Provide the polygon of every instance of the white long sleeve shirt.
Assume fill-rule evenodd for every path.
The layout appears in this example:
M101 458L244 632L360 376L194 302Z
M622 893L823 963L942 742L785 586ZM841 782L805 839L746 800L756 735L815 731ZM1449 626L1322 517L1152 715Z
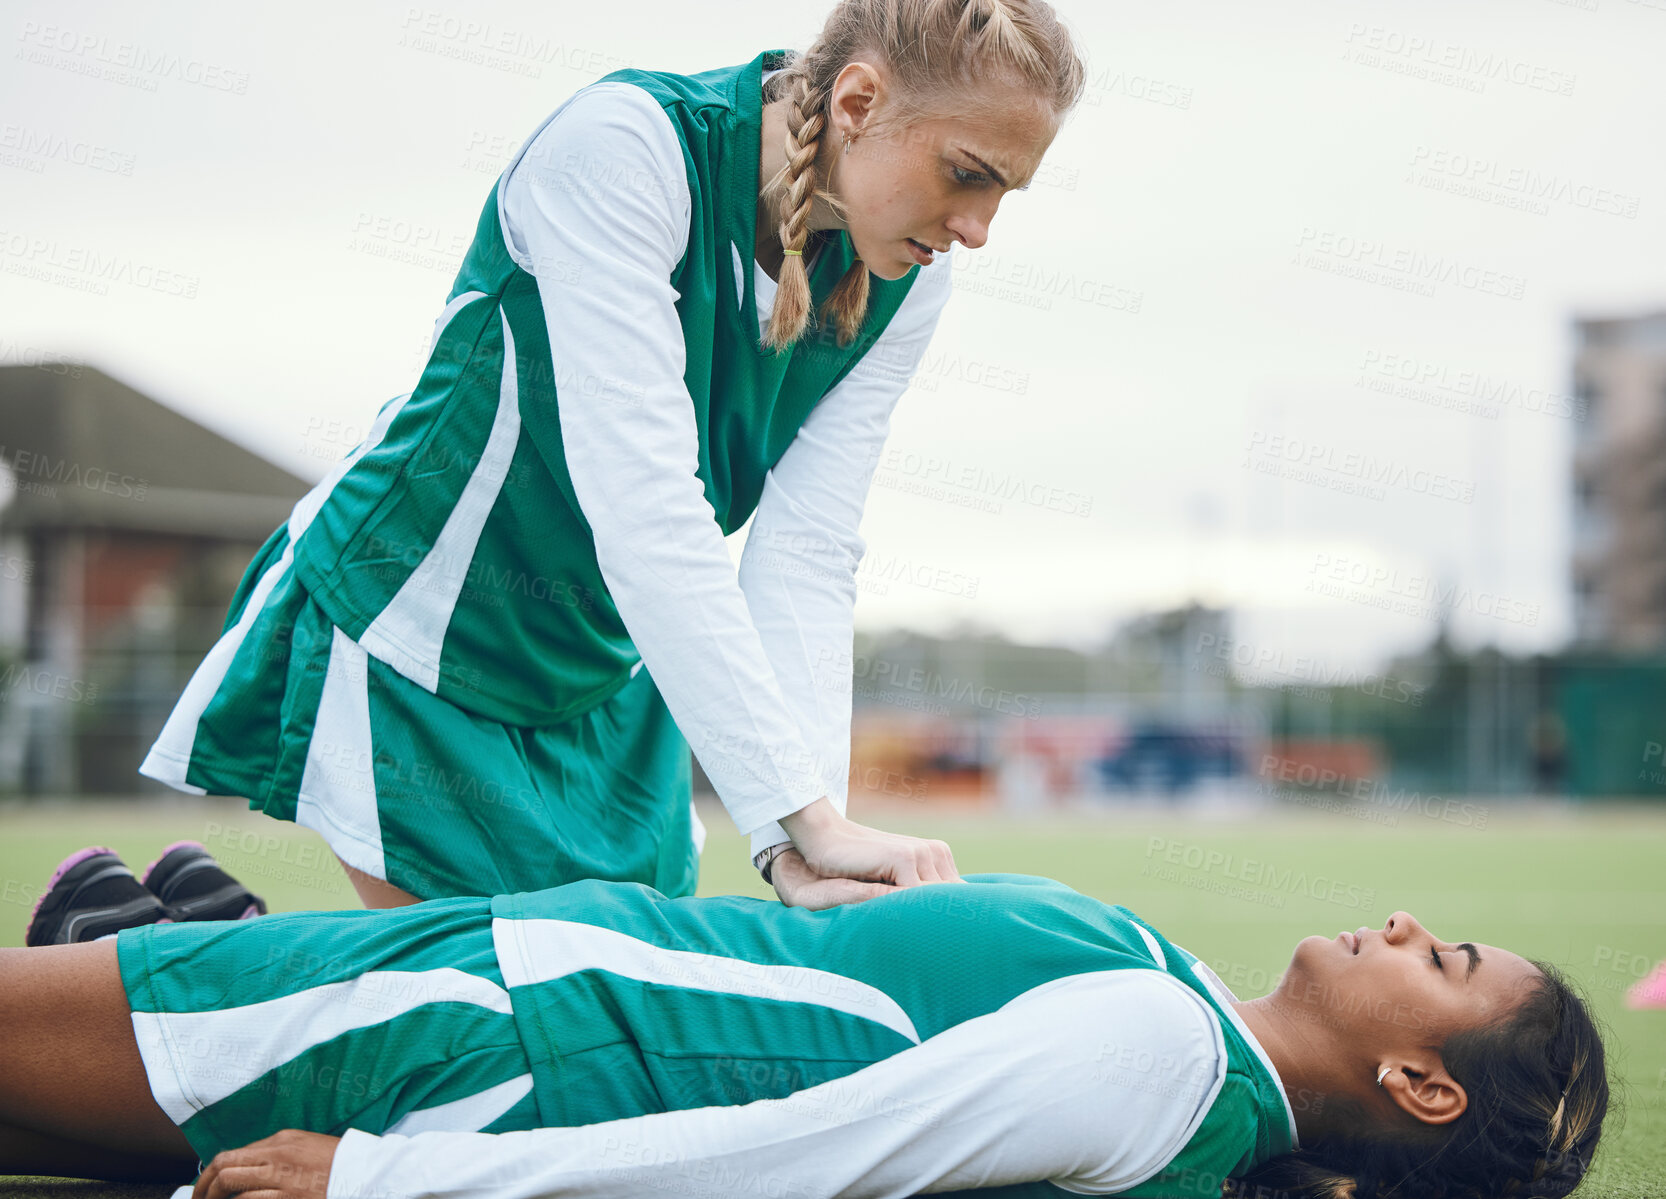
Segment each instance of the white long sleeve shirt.
M432 1131L406 1137L349 1131L337 1146L326 1199L638 1199L642 1196L760 1194L786 1199L832 1196L871 1199L1042 1180L1081 1194L1113 1194L1153 1176L1181 1150L1203 1123L1226 1076L1227 1057L1218 1020L1200 997L1172 976L1152 970L1114 970L1071 976L1034 988L987 1015L968 1020L852 1074L774 1100L660 1113L588 1125L494 1134Z
M925 267L877 343L818 404L766 479L738 576L695 469L699 446L693 406L683 382L684 350L670 275L686 248L692 206L679 141L663 109L646 91L612 81L581 90L537 133L504 184L505 233L519 264L537 277L558 378L629 379L640 405L573 387L560 397L560 428L575 495L594 534L601 574L647 669L738 828L753 835L753 851L789 839L776 821L825 794L842 812L847 794L850 713L849 660L857 567L865 547L858 524L893 408L922 357L951 288L949 255ZM602 189L574 174L600 160L623 184ZM775 285L755 266L761 322L766 320Z

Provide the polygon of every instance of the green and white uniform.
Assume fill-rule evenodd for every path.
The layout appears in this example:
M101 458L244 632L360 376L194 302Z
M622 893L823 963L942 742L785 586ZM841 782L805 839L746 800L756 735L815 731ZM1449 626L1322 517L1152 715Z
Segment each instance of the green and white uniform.
M345 1136L336 1154L329 1199L391 1194L520 1199L555 1195L634 1196L662 1191L783 1196L877 1196L1009 1185L1015 1194L1218 1195L1223 1180L1293 1148L1295 1125L1279 1079L1211 971L1133 915L1043 878L985 874L816 913L744 897L670 899L637 884L585 881L546 891L383 912L276 916L244 926L152 926L119 934L118 951L152 1091L203 1155L290 1125ZM505 1011L512 1020L522 1053L505 1055ZM340 1078L360 1093L345 1103Z
M868 319L849 347L819 328L781 356L759 346L773 283L743 266L754 244L763 73L785 60L772 50L745 64L695 75L618 71L569 98L524 145L487 202L414 390L385 404L367 437L297 508L249 568L221 640L199 669L141 770L180 789L243 795L270 814L317 828L346 862L424 897L526 890L590 876L640 881L673 895L693 891L699 832L689 804L690 743L739 828L766 845L785 838L774 821L825 793L843 806L849 749L849 657L861 510L893 406L922 355L949 291L949 256L891 282L871 277ZM842 230L806 253L818 307L855 257ZM738 577L723 540L756 514Z

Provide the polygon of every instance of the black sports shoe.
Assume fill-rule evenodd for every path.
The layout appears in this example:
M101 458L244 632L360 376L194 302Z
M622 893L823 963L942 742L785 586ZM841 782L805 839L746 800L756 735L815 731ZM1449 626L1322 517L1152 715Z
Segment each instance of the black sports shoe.
M227 873L199 842L183 841L168 846L146 870L142 880L143 886L165 905L169 916L176 921L229 920L247 919L267 913L266 903Z
M29 947L92 941L130 927L171 921L171 915L161 901L147 890L113 851L105 847L87 847L69 856L58 866L32 914L24 941Z

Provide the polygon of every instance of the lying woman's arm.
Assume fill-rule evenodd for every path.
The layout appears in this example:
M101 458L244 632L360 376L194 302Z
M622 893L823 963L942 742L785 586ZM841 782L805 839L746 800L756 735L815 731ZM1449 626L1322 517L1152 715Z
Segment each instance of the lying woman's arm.
M467 1199L640 1198L652 1194L759 1194L777 1199L901 1196L1049 1180L1069 1192L1105 1195L1135 1185L1170 1161L1199 1126L1225 1075L1219 1028L1201 1000L1174 979L1155 971L1124 970L1072 976L1029 991L992 1014L975 1018L850 1075L775 1100L653 1114L577 1127L501 1133L429 1132L407 1137L349 1131L336 1147L328 1172L327 1199ZM222 1199L207 1173L198 1199Z

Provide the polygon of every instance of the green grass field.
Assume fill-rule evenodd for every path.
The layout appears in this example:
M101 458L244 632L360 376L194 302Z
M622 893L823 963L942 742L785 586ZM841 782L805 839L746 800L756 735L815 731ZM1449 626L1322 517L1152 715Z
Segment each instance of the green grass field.
M1126 904L1210 964L1242 998L1267 992L1301 936L1379 924L1395 909L1407 909L1444 938L1497 944L1562 967L1586 992L1606 1032L1619 1105L1609 1118L1597 1165L1580 1194L1626 1199L1666 1196L1666 1012L1630 1012L1622 1003L1625 990L1666 952L1666 808L1528 812L1475 804L1448 821L1402 812L1393 826L1308 811L1230 819L1195 814L1044 818L1019 822L982 815L868 811L867 818L884 827L942 837L951 843L962 871L1046 874L1104 900ZM91 842L111 845L138 871L173 839L200 839L276 911L358 906L338 867L315 834L242 810L238 801L0 809L0 945L19 945L31 907L54 864L69 851ZM725 816L715 808L704 815L710 834L703 865L702 893L766 894ZM5 1196L162 1196L167 1190L18 1180L0 1186Z

